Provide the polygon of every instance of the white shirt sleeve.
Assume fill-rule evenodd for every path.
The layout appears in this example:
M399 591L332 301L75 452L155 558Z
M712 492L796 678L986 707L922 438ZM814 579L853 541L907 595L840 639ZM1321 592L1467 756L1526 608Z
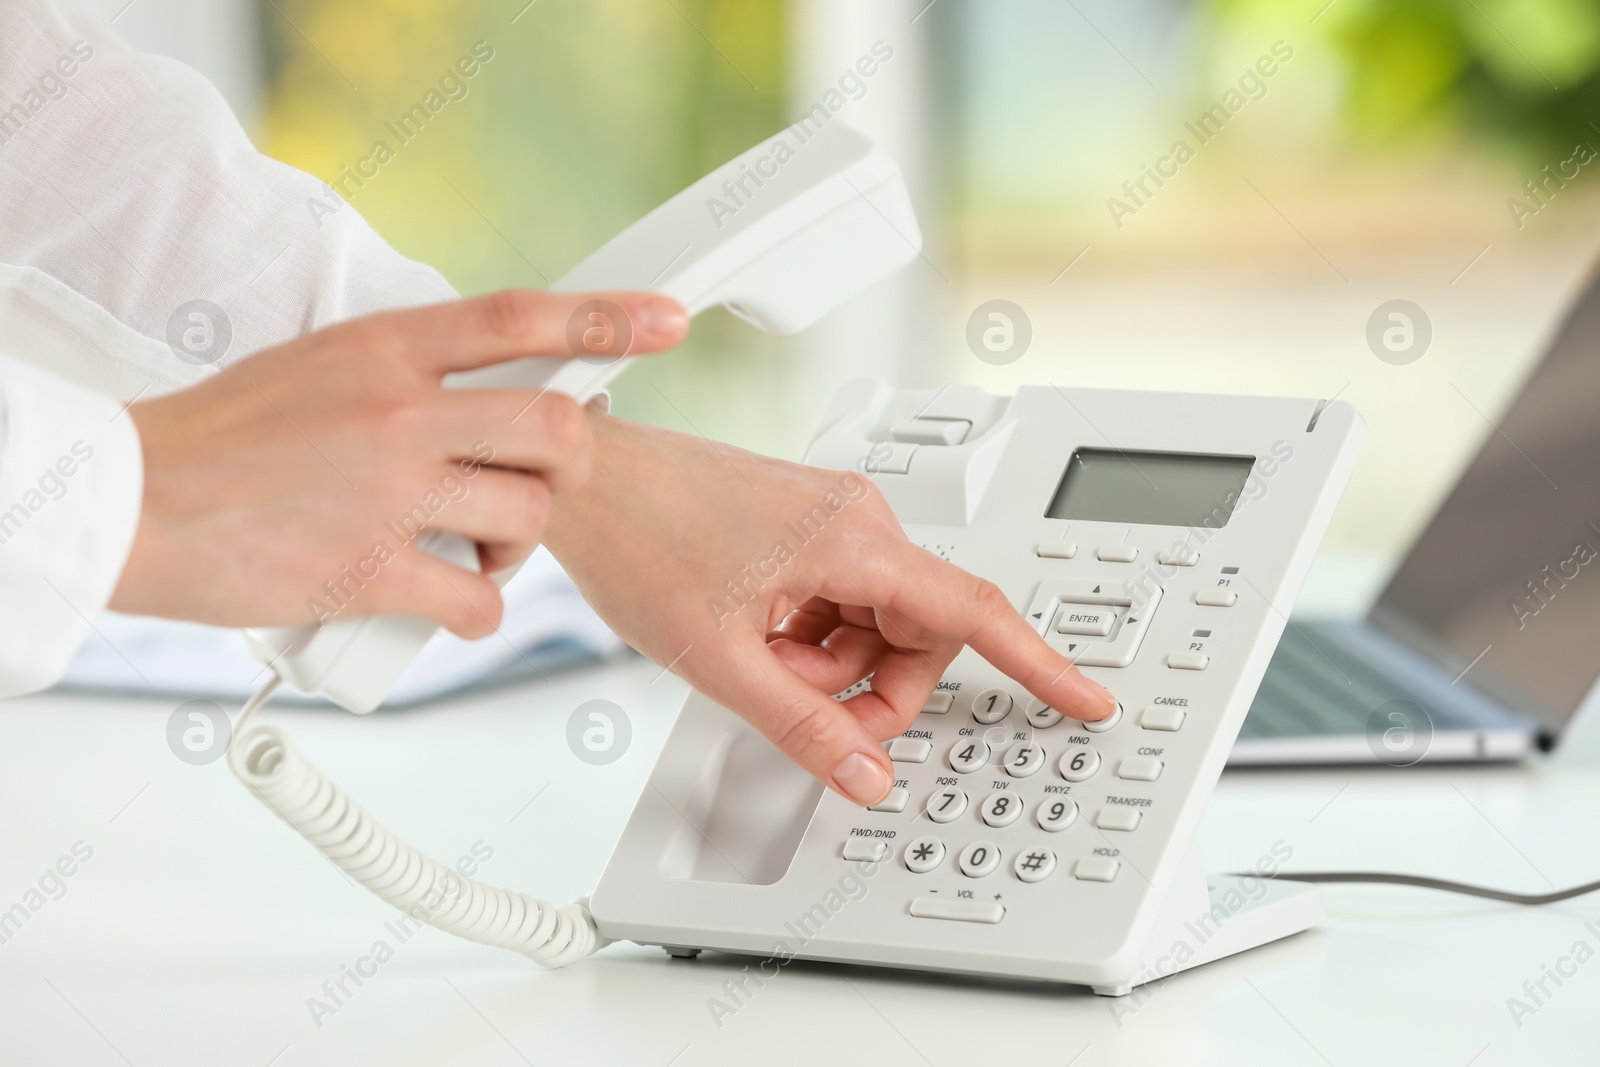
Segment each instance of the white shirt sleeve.
M435 270L399 255L316 178L257 153L220 95L202 76L174 60L133 52L102 25L41 0L0 0L0 369L0 697L42 688L56 680L112 595L136 529L142 493L140 442L122 404L194 383L223 364L329 323L383 309L452 299L457 294Z
M0 604L0 698L43 688L59 678L74 650L90 635L93 616L104 606L118 578L137 525L142 489L139 443L131 421L118 404L0 354Z

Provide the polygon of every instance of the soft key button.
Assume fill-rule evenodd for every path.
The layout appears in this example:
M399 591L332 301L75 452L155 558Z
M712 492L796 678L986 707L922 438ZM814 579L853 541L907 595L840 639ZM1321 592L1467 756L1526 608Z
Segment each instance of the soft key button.
M1120 868L1120 863L1117 859L1101 856L1091 856L1078 860L1073 871L1075 879L1103 882L1110 882L1114 880Z
M1110 807L1099 810L1094 824L1101 829L1128 832L1136 830L1142 818L1142 811L1136 808L1126 807Z
M1064 603L1057 613L1054 629L1056 633L1089 636L1106 636L1110 634L1118 613L1110 607L1090 607Z
M864 469L868 476L879 474L905 474L909 472L909 466L919 445L912 443L877 442L873 447L874 451L868 454L864 461Z
M1167 705L1156 705L1144 709L1141 714L1140 724L1144 729L1157 731L1174 732L1180 729L1186 716L1184 708Z
M894 787L880 803L868 806L868 810L877 812L900 813L904 812L909 802L909 791L903 787Z
M870 838L852 838L846 841L843 850L843 858L847 861L875 862L881 860L887 852L888 846L884 841Z
M1132 563L1137 559L1138 551L1136 547L1128 545L1107 545L1098 547L1096 554L1098 560L1107 562Z
M920 897L913 899L909 907L909 914L914 917L994 924L1001 921L1005 913L1004 906L999 903L936 897Z
M917 417L891 425L890 434L895 441L917 444L950 446L962 443L971 429L973 423L964 419L929 417Z
M888 754L892 762L925 763L931 754L932 744L929 740L919 738L899 737L891 741L888 748Z
M1077 544L1070 542L1062 541L1058 542L1041 542L1036 549L1036 553L1039 557L1057 559L1072 559L1077 553Z
M1145 781L1149 782L1158 780L1163 769L1163 761L1150 755L1122 758L1117 764L1116 773L1117 777L1127 780Z
M1174 546L1159 553L1157 559L1160 564L1167 566L1181 566L1186 567L1195 566L1199 560L1199 553L1187 546Z

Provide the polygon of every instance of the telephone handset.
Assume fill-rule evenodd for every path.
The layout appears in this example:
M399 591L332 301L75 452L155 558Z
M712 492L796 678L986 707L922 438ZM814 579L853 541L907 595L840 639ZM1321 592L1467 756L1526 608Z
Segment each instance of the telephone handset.
M887 153L847 125L834 121L812 131L800 124L762 142L675 195L588 257L551 287L553 291L653 290L676 298L692 315L718 304L759 328L778 335L794 334L918 254L922 238L898 166ZM322 694L353 713L372 712L438 627L429 619L391 616L245 631L253 653L296 689ZM626 367L627 358L529 358L452 376L450 386L544 388L587 401ZM475 545L459 536L430 530L418 538L419 546L463 568L478 569ZM509 569L493 576L503 585L515 571Z

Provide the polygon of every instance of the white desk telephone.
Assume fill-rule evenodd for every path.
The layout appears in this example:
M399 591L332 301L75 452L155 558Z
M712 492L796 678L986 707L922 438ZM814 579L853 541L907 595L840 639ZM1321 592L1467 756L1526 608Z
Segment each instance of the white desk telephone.
M276 728L241 721L229 758L236 773L311 842L384 899L456 934L520 951L552 967L574 962L615 938L662 946L677 956L715 950L1087 984L1105 995L1303 930L1321 919L1315 886L1275 880L1244 894L1234 879L1206 875L1193 846L1197 825L1359 450L1365 428L1350 405L1307 400L1026 387L1007 399L969 387L904 391L860 381L838 391L805 457L813 465L862 470L877 483L914 541L999 585L1048 640L1121 699L1115 717L1086 726L1040 705L968 649L959 656L911 728L887 744L898 778L888 801L866 811L825 790L736 716L696 693L686 703L592 899L561 907L466 879L396 840L302 758ZM784 219L763 230L761 193L749 199L741 251L673 291L693 309L727 299L758 325L795 330L916 253L917 231L894 165L856 134L831 125L787 163ZM298 635L285 656L271 634L256 646L293 685L322 691L354 711L370 711L419 643L420 630L374 620L343 634ZM699 265L719 258L717 231L694 217L707 190L743 173L771 141L697 183L641 222L643 251L669 259L689 243ZM661 266L632 263L631 229L562 281L562 288L644 285ZM595 367L571 363L549 382L583 391ZM355 647L387 633L395 637L375 653ZM1190 948L1177 962L1155 964L1179 942Z

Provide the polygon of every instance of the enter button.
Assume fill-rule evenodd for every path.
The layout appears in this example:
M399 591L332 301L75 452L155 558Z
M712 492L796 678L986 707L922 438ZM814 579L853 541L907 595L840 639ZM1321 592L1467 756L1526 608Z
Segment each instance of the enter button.
M1063 604L1056 615L1055 632L1062 634L1093 636L1106 636L1110 634L1116 618L1115 609L1104 607L1091 607L1068 604Z

